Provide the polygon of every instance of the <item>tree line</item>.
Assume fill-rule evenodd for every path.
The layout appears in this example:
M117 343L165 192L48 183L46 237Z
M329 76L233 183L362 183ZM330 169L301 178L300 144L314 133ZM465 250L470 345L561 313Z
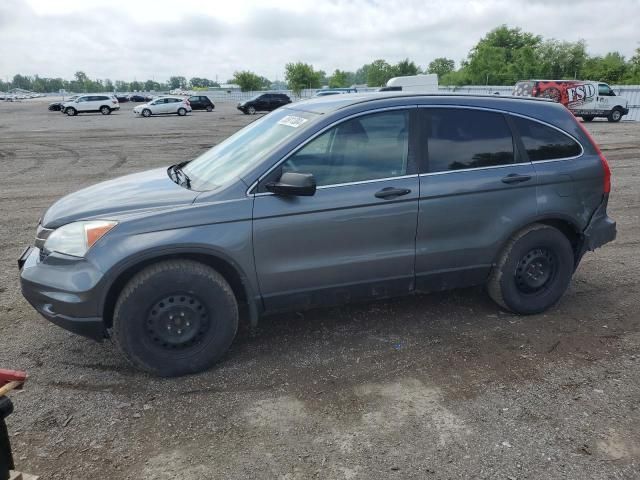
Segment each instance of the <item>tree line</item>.
M585 41L569 42L550 39L501 24L486 34L459 63L457 68L454 60L446 57L435 58L423 68L408 58L394 64L378 59L353 71L336 69L329 76L324 70L315 70L313 65L302 62L294 62L285 64L285 82L274 82L249 70L236 71L228 83L237 84L244 91L288 88L298 94L304 89L325 87L338 88L366 84L370 87L384 86L391 77L433 72L438 75L440 85L512 85L520 79L587 79L616 84L640 84L640 48L635 49L635 54L628 60L618 52L614 51L601 56L588 55ZM127 82L120 80L92 80L83 71L75 72L74 80L16 74L10 82L0 81L0 91L18 88L39 92L55 92L61 89L74 92L99 92L162 91L180 88L187 89L204 89L221 87L218 83L207 78L171 76L167 82L159 82L152 80Z

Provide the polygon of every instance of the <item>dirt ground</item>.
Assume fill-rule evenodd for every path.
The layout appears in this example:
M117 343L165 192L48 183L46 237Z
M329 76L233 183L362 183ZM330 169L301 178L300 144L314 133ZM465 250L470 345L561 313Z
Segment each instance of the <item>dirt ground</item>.
M8 419L17 467L46 479L356 479L624 479L640 477L640 123L597 121L587 125L609 160L614 174L610 213L619 223L619 239L585 258L562 302L546 314L524 318L501 312L479 288L269 317L262 321L256 333L241 332L222 364L203 374L172 380L152 378L129 367L109 341L99 344L70 334L40 318L20 295L16 260L23 248L33 242L36 222L47 206L64 194L106 179L191 158L253 120L228 105L219 105L213 113L197 112L188 117L134 118L129 103L112 116L86 115L71 118L47 110L44 102L0 103L0 367L27 370L31 376L24 391L12 395L17 411Z

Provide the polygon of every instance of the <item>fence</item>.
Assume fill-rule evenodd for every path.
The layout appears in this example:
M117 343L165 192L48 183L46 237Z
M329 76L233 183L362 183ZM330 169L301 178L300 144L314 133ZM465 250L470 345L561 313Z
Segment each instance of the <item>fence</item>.
M629 109L629 114L622 119L627 120L631 120L640 121L640 85L611 86L617 95L627 100ZM513 87L507 86L474 86L454 87L440 86L438 91L445 92L449 92L475 94L490 94L509 95L513 92Z
M630 86L611 86L617 95L627 100L630 112L627 116L623 117L624 120L631 120L640 121L640 85ZM472 94L488 94L511 95L514 87L508 86L465 86L461 87L445 86L440 86L439 91L444 93L449 92ZM233 102L237 103L248 99L263 92L247 92L217 90L205 92L195 92L193 93L207 95L215 102ZM278 93L284 93L291 97L294 101L306 99L311 97L316 93L317 89L306 89L301 92L299 97L295 96L291 90L282 90ZM377 90L376 88L359 88L357 92L371 92Z

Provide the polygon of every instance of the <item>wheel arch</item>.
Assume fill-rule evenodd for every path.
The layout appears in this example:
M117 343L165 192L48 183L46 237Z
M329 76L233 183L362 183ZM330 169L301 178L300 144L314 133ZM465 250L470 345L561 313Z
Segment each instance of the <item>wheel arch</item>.
M168 260L190 260L199 262L211 267L221 274L230 285L239 305L247 304L251 327L257 325L260 310L257 301L258 297L251 286L247 277L239 266L229 259L217 253L199 250L177 250L173 251L157 252L143 256L132 262L128 262L115 273L110 282L99 309L102 313L102 317L106 328L110 328L113 324L113 314L118 297L131 278L148 266Z
M525 224L520 225L512 231L507 237L502 240L500 248L492 264L495 265L502 252L512 238L522 230L534 224L541 224L553 227L563 233L570 243L574 253L574 262L576 269L583 253L584 235L583 237L582 230L574 220L569 217L561 215L550 215L536 218Z

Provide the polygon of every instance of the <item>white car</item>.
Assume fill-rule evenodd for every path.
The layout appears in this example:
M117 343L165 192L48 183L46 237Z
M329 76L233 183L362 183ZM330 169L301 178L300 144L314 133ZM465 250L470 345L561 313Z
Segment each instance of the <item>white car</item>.
M61 112L73 117L79 113L98 112L102 113L104 115L108 115L115 110L119 110L120 106L118 101L113 95L99 94L95 94L91 95L83 95L79 96L74 100L64 102L61 108Z
M146 117L153 115L164 114L176 114L180 116L185 116L187 113L193 111L187 98L168 96L166 97L161 97L144 104L136 106L133 110L134 113Z

